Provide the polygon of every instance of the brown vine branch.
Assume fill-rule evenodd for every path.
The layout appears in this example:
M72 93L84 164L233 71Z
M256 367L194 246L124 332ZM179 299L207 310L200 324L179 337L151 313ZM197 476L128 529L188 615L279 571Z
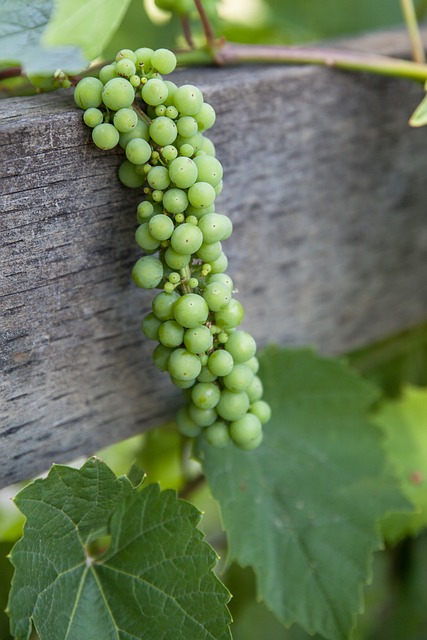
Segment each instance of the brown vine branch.
M3 80L8 78L19 77L22 75L22 68L19 66L15 66L13 67L9 67L0 71L0 80Z
M196 47L195 46L192 35L190 23L188 17L189 16L183 15L180 18L181 26L185 40L186 40L187 44L190 49L194 49Z
M216 41L214 31L208 17L202 2L202 0L194 0L202 25L206 40L208 50L215 56L215 52L216 48L215 45Z

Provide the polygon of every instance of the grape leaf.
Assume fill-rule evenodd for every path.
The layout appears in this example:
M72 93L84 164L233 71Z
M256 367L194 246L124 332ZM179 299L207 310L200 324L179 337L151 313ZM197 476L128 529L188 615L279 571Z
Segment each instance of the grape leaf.
M427 125L427 97L426 95L419 104L412 115L409 120L409 125L413 127L419 127Z
M98 56L114 34L127 10L130 0L122 0L118 2L114 0L57 0L54 13L44 35L44 42L51 45L62 45L66 44L79 46L89 60Z
M409 514L390 514L382 523L383 532L388 542L395 543L407 535L417 535L427 524L427 390L413 387L406 387L400 399L384 402L375 416L375 421L382 429L385 435L385 451L400 481L402 492L417 510Z
M35 3L28 0L0 0L0 14L2 18L0 24L0 60L13 61L22 65L26 73L36 73L53 72L59 68L69 72L81 70L86 64L78 48L69 46L53 47L45 46L41 41L42 35L51 16L53 5L53 0L39 0Z
M203 467L214 496L219 502L229 541L229 556L243 566L251 566L257 577L259 595L285 626L297 623L310 633L318 633L331 640L346 639L355 623L355 614L362 610L362 586L371 579L372 553L382 545L376 522L385 512L409 508L388 469L381 449L379 430L367 421L366 411L376 395L372 387L350 370L344 363L320 357L308 350L283 350L269 346L262 355L260 372L265 386L265 396L272 406L273 418L265 428L265 439L260 448L251 452L241 451L231 444L225 449L215 449L202 441L199 452Z
M174 490L160 492L158 485L153 484L142 490L135 489L126 477L117 478L103 462L92 458L80 470L54 465L46 479L36 481L22 490L16 498L17 505L27 518L23 537L12 550L11 559L15 569L9 601L12 634L19 640L29 639L33 625L41 640L78 640L89 637L94 640L229 640L228 592L212 572L216 556L196 527L200 514L193 506L177 498ZM103 553L94 553L92 548L105 533L111 536L110 547Z

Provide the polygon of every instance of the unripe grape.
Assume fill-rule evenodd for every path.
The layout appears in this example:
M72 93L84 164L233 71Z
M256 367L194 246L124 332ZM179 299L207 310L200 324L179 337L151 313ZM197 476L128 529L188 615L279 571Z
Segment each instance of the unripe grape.
M146 163L151 157L151 147L147 141L143 139L139 138L132 138L128 143L125 150L127 159L134 164L138 165Z
M174 104L173 97L175 92L177 88L177 85L173 82L169 80L163 80L168 90L168 95L164 103L166 107L172 106L176 108Z
M210 310L216 312L220 310L228 305L232 297L229 287L225 284L212 282L206 286L203 292L203 297L206 301L208 305Z
M92 139L96 146L104 150L108 150L114 148L118 144L119 140L119 133L113 125L106 123L102 123L93 128L92 133Z
M246 361L244 362L245 366L249 367L254 374L255 375L256 375L259 369L259 362L257 357L253 355L253 357Z
M168 320L161 324L158 330L158 338L161 343L168 347L177 347L182 344L184 333L184 328L175 321L173 320Z
M213 212L205 214L200 220L199 227L203 234L204 242L211 243L223 240L229 229L229 218L224 215Z
M209 383L203 383L199 382L192 388L191 397L194 404L198 407L202 409L210 409L214 408L217 404L221 396L221 392L217 384Z
M165 116L161 116L154 119L149 127L149 131L150 135L154 142L162 146L170 145L175 141L177 134L177 129L174 121L169 118Z
M148 174L147 177L148 184L155 190L164 190L168 187L170 183L170 179L168 169L162 166L156 166L151 169Z
M190 417L194 420L194 422L202 427L206 427L214 423L217 419L217 414L215 410L211 408L207 409L199 408L191 402L188 408Z
M126 159L120 166L118 172L118 176L121 183L125 186L129 188L136 188L141 186L145 181L145 177L140 175L136 170L136 166Z
M197 226L187 223L183 223L175 228L171 237L171 247L177 252L183 254L194 254L201 246L203 238L202 233Z
M207 427L204 431L205 436L207 440L211 445L219 448L223 448L227 446L230 440L228 429L226 423L222 421L218 421L213 424Z
M196 294L188 293L181 296L174 306L174 317L183 327L190 328L194 328L206 321L209 311L208 305L202 297Z
M143 319L141 325L141 329L146 337L152 340L158 340L158 330L162 323L162 321L155 316L153 312L149 312Z
M271 410L270 405L266 402L262 400L258 400L250 405L250 413L255 414L263 425L267 423L271 417Z
M129 78L136 73L136 68L135 63L131 60L127 58L123 58L116 62L116 72L119 76L123 76Z
M174 230L174 224L172 220L166 215L162 214L158 214L150 218L149 224L149 230L151 235L155 238L160 241L167 240L172 234Z
M212 187L216 187L221 182L223 175L223 169L221 163L214 157L207 155L196 156L194 160L197 167L198 173L198 181L209 183Z
M151 202L143 201L138 204L137 211L137 220L140 224L150 219L154 214L154 208Z
M117 76L116 71L116 67L115 63L111 63L113 64L106 65L102 67L99 73L99 79L104 85L110 80Z
M163 321L170 320L174 319L173 309L175 304L180 297L176 290L171 293L165 293L164 291L157 294L152 301L152 310L156 317Z
M168 74L173 72L176 66L177 61L175 55L169 50L161 48L156 50L151 56L151 63L155 69L156 69L162 74Z
M215 191L213 187L209 184L205 182L196 182L189 188L188 193L188 199L191 205L192 205L197 209L207 207L213 203L215 199Z
M184 343L188 351L189 351L195 354L200 354L205 352L212 347L213 341L213 337L208 327L204 325L202 325L187 329L184 335Z
M189 264L191 256L190 254L182 254L175 251L172 247L168 247L165 253L164 258L167 265L172 269L183 269Z
M225 254L222 252L219 257L214 260L211 260L209 263L211 267L211 271L209 271L213 274L218 273L222 273L226 271L228 267L228 260Z
M146 65L151 66L151 58L153 53L154 53L153 49L147 47L143 47L138 49L134 52L135 56L135 63L139 66Z
M179 431L182 435L193 438L197 437L202 431L201 427L194 422L189 416L187 407L183 407L178 410L176 417L176 424Z
M155 365L159 370L164 371L168 371L168 364L170 357L173 352L173 349L168 348L161 344L160 344L155 347L153 354L153 361Z
M248 360L254 356L256 352L256 344L254 338L247 332L240 330L236 330L230 335L225 348L232 356L235 363L242 363Z
M91 108L86 109L83 115L83 119L86 125L93 128L99 125L103 122L103 112L98 109L93 107L89 107Z
M206 365L203 365L200 373L197 379L198 382L214 382L218 377L211 373Z
M189 144L184 144L180 145L179 151L180 155L186 157L192 157L194 153L194 148Z
M175 188L171 188L165 193L163 201L163 205L166 210L174 214L181 213L186 210L188 204L188 200L186 192L181 189Z
M234 364L233 358L228 352L223 349L218 349L212 353L209 357L208 362L208 368L211 373L216 376L221 377L227 375L232 371Z
M123 108L116 112L113 119L114 125L117 130L122 133L127 133L133 130L136 126L138 122L138 117L136 113L133 109L127 108Z
M206 284L213 282L220 282L228 286L231 292L232 290L233 292L234 286L233 281L229 275L224 273L217 273L213 274L209 274L206 279Z
M249 400L247 394L244 392L233 392L225 388L221 393L220 399L215 409L219 416L228 421L233 421L245 416L249 408Z
M117 54L115 59L117 63L118 62L123 59L127 59L130 60L134 63L136 63L137 58L135 52L130 49L121 49Z
M227 307L215 313L215 324L222 328L227 330L232 329L240 325L244 317L244 310L242 305L239 301L234 298L232 299Z
M229 390L237 392L246 390L252 381L254 377L253 371L248 367L243 364L239 363L234 365L233 369L228 375L223 377L224 384Z
M259 377L255 375L253 380L250 384L245 391L249 398L251 404L252 404L261 399L263 394L263 387L262 382Z
M200 111L203 103L203 96L201 91L196 87L192 85L184 85L176 89L174 96L174 103L179 112L183 115L193 115Z
M147 105L156 106L162 104L166 99L168 95L168 88L164 81L158 78L151 78L144 84L141 90L141 98L145 101Z
M172 376L170 376L171 382L176 386L181 389L188 389L192 387L195 383L195 379L183 381L184 380L178 380Z
M183 116L177 120L176 124L177 126L178 134L183 137L190 137L196 134L198 130L198 125L195 119L191 116Z
M203 103L201 108L194 117L198 124L199 131L204 131L211 128L215 122L216 118L216 114L215 111L211 105L205 102Z
M74 90L74 99L77 105L82 109L95 108L101 104L102 100L103 83L99 79L92 77L86 77L79 81Z
M169 166L169 173L171 181L176 184L177 187L184 190L194 184L197 178L197 168L194 162L190 158L182 157L178 157L173 160Z
M221 256L222 252L222 247L221 242L206 243L204 241L197 252L197 256L203 261L208 263L213 262Z
M135 239L138 245L145 251L155 251L160 245L160 241L152 236L149 230L149 223L142 223L137 229L135 233Z
M148 126L142 119L138 119L137 125L129 132L120 134L120 140L119 144L124 150L129 142L129 141L135 138L141 138L146 141L149 142L149 135Z
M115 111L117 111L122 108L130 107L134 100L135 96L135 91L129 81L124 78L113 78L107 82L103 88L102 95L102 99L106 107Z
M161 280L163 276L163 264L158 258L151 256L146 256L139 259L135 264L132 271L132 277L136 285L141 288L150 289L155 288Z
M260 438L262 438L262 425L258 418L252 414L247 414L231 422L229 429L230 435L235 444L247 450L257 447L260 443Z
M179 380L190 380L194 379L199 375L201 368L201 364L199 358L195 355L182 348L177 348L170 355L168 363L168 368L170 375Z

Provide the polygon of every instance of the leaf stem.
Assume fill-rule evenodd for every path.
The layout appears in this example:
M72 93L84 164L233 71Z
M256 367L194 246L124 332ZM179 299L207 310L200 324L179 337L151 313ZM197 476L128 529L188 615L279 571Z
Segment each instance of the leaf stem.
M187 293L191 293L192 289L191 288L188 284L188 281L191 277L191 270L189 265L187 265L187 266L180 270L179 272L181 276L181 288L184 294Z
M412 56L414 61L420 63L425 63L425 55L416 13L413 0L400 0L401 6L412 48Z
M365 72L410 79L423 82L427 79L427 65L393 57L350 50L318 47L251 45L228 43L222 43L214 53L205 49L201 50L181 53L178 57L180 64L205 64L214 62L220 65L228 65L246 63L271 63L306 64L321 65L338 69Z

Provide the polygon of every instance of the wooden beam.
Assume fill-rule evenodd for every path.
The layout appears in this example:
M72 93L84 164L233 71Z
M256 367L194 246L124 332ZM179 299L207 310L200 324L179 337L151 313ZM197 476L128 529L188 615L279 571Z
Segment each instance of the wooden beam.
M239 68L178 71L176 81L197 83L218 113L211 137L225 170L225 185L217 207L231 216L234 226L233 238L225 243L230 270L247 313L244 325L262 344L273 341L282 345L312 344L326 354L339 354L370 343L425 321L427 314L427 213L426 198L427 130L409 130L407 120L422 95L422 88L408 81L339 72L323 68L250 66ZM106 153L94 148L69 90L52 94L4 100L0 115L1 279L0 486L31 476L56 462L67 461L171 419L181 395L151 363L152 344L140 334L140 321L149 308L153 293L139 290L131 283L130 270L139 253L133 238L136 225L134 210L142 196L121 186L114 175L121 160L121 149ZM367 38L369 49L387 50L383 35ZM401 39L394 43L396 53L401 51Z

